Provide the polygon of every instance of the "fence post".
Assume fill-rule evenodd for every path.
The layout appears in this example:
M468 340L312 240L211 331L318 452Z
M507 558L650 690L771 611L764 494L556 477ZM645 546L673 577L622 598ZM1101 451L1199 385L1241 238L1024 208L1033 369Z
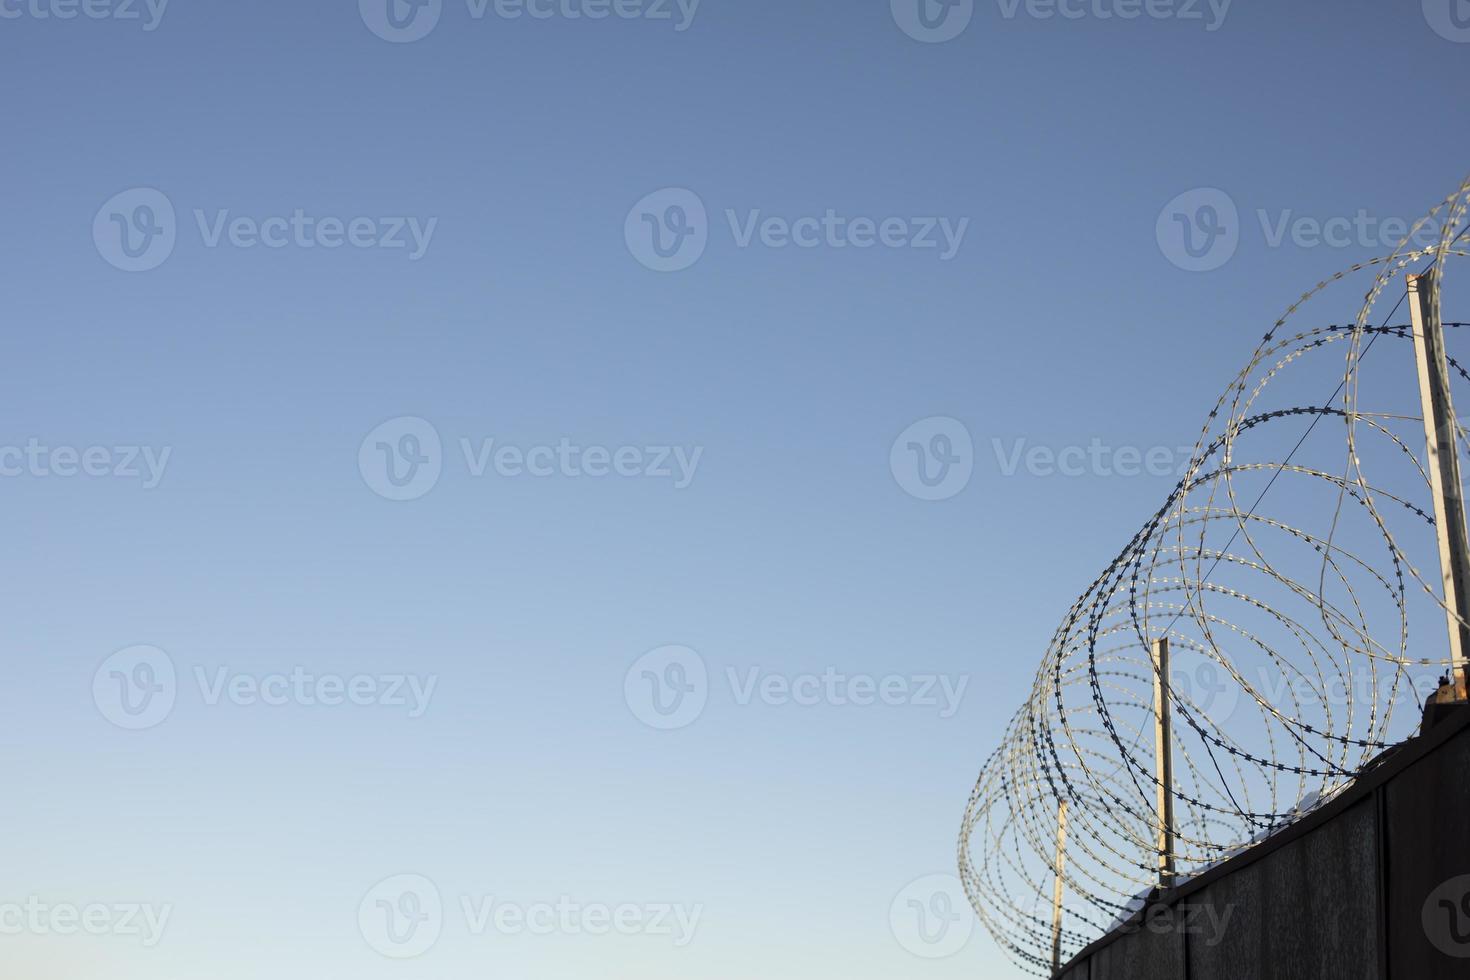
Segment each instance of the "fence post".
M1173 767L1171 714L1169 676L1170 651L1168 637L1160 637L1153 645L1155 745L1157 793L1156 815L1158 823L1156 843L1160 888L1172 886L1176 871L1175 861Z
M1463 692L1470 686L1470 630L1464 619L1470 612L1470 549L1467 541L1458 454L1457 425L1452 404L1441 317L1437 273L1433 271L1406 277L1427 448L1427 465L1433 498L1443 589L1454 677Z

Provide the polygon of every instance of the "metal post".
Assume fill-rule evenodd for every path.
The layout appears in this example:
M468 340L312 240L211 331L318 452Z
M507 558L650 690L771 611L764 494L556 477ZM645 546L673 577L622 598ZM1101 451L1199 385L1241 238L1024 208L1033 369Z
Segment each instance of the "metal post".
M1169 643L1167 637L1160 637L1153 647L1155 740L1158 835L1156 840L1160 888L1171 887L1175 876L1173 766L1169 676Z
M1060 974L1063 913L1065 855L1068 824L1068 801L1064 800L1060 803L1058 823L1055 870L1053 928L1053 948L1052 963L1054 976Z
M1451 397L1436 275L1434 271L1406 277L1427 448L1427 465L1433 498L1443 590L1452 660L1461 685L1470 685L1470 627L1465 626L1465 617L1470 615L1470 548L1467 537L1459 467L1456 422Z

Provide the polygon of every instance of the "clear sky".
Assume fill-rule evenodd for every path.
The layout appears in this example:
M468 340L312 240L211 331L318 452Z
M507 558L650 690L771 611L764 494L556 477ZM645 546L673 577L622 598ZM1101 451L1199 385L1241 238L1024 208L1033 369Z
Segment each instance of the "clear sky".
M6 103L0 494L8 518L4 559L0 954L29 979L567 977L968 978L1011 975L986 936L944 898L965 798L1067 607L1174 485L1117 450L1190 446L1217 394L1286 305L1323 276L1391 248L1383 222L1421 215L1466 172L1470 11L1444 2L1020 2L702 0L430 1L0 0L0 72ZM1352 320L1354 293L1310 323ZM65 935L69 907L102 934Z

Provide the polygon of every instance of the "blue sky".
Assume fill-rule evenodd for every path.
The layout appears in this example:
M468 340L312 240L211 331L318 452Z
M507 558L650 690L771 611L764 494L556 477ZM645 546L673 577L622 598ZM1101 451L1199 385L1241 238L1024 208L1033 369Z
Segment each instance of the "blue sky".
M0 730L10 763L1 903L170 908L158 943L128 933L0 935L28 976L364 978L621 976L940 977L1009 975L1000 954L962 917L936 945L911 920L911 884L954 871L954 838L973 777L1023 697L1057 619L1173 485L1172 474L1007 470L1002 458L1031 447L1190 447L1218 393L1288 303L1338 268L1390 250L1381 223L1420 215L1456 186L1470 160L1460 104L1470 46L1449 4L1156 3L1129 20L1127 0L1049 6L977 3L954 38L926 41L901 1L636 3L480 7L450 0L390 27L372 4L174 1L64 19L66 0L0 0L0 75L7 87L3 453L9 682L0 688ZM412 959L368 925L401 874L431 881L444 906L438 939ZM627 911L630 931L477 929L465 910L492 898L522 912L548 904ZM164 662L172 706L134 728L110 697ZM673 721L638 692L667 680L697 688L703 709ZM660 908L699 915L689 943L653 924ZM957 468L904 469L941 434ZM1348 289L1309 322L1350 322L1359 296ZM1170 232L1175 212L1193 216L1195 259ZM415 717L410 680L434 686Z

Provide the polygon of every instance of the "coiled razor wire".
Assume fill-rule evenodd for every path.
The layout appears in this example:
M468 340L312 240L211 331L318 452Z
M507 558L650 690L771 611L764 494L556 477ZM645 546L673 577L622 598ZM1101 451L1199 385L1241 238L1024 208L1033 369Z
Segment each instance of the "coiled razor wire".
M1045 653L1031 693L980 772L958 840L960 877L979 918L1018 967L1031 975L1051 975L1054 934L1053 890L1060 876L1064 898L1060 930L1063 963L1136 910L1159 880L1152 649L1159 638L1169 639L1174 758L1174 863L1181 880L1226 860L1336 797L1377 757L1413 733L1425 693L1451 670L1410 326L1390 324L1398 308L1376 324L1374 310L1388 289L1404 292L1406 274L1433 270L1443 289L1451 259L1465 256L1470 179L1415 226L1394 254L1347 268L1305 293L1273 326L1210 412L1182 477L1168 498L1069 609ZM1360 273L1373 276L1354 322L1286 334L1285 326L1305 304ZM1315 363L1340 384L1321 403L1275 406L1274 393ZM1470 373L1451 356L1452 385L1470 406ZM1364 399L1363 357L1381 343L1374 365L1373 402ZM1065 801L1068 827L1062 872L1058 875L1058 820ZM1457 423L1457 447L1470 451L1464 426ZM1433 247L1408 248L1421 235L1434 235ZM1288 453L1280 440L1302 434Z

